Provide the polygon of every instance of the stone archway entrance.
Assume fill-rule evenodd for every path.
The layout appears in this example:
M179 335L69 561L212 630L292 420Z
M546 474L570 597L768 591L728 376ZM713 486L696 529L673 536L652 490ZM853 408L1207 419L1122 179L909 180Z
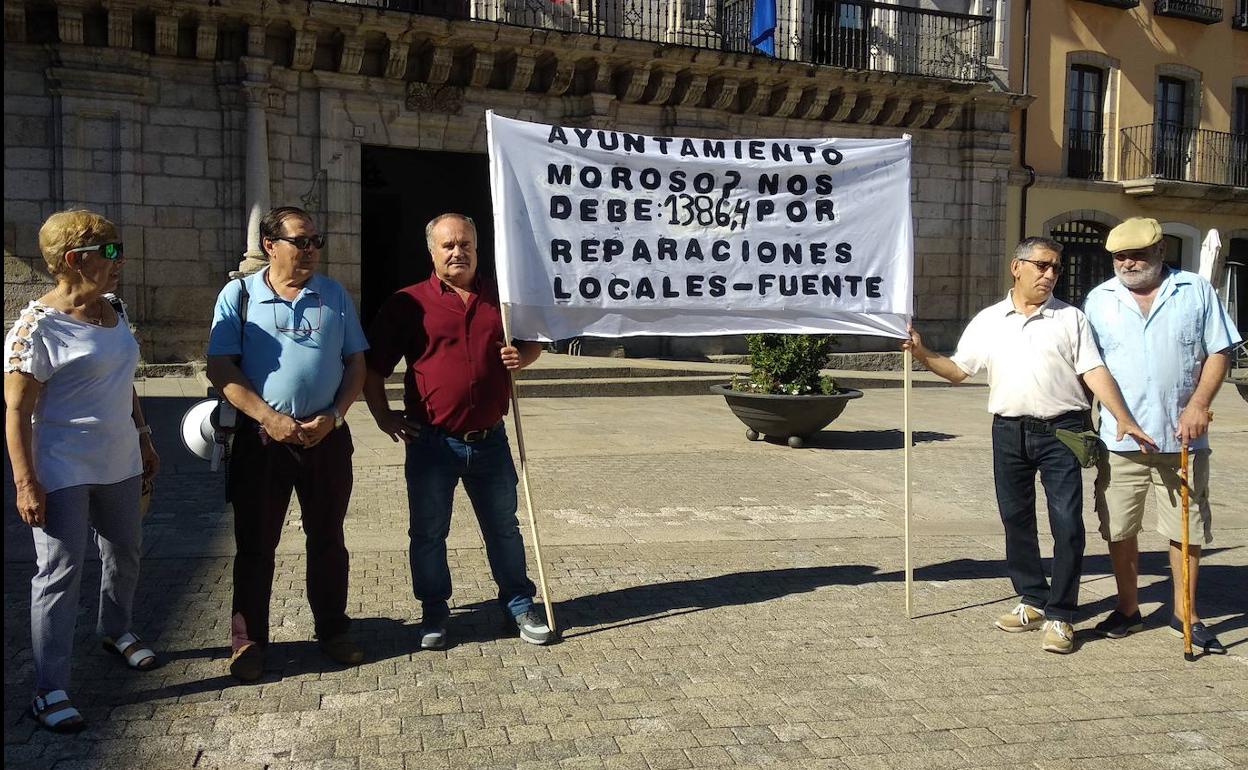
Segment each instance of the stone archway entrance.
M1081 306L1088 291L1112 275L1112 261L1104 246L1110 227L1093 221L1083 220L1073 220L1057 226L1051 230L1050 237L1063 245L1063 261L1065 269L1054 291L1055 296L1077 307Z
M445 212L459 212L470 216L477 225L479 272L494 275L492 211L489 182L488 158L485 154L427 151L364 145L361 155L361 321L367 328L381 303L396 290L429 277L432 267L424 236L424 227L434 217Z

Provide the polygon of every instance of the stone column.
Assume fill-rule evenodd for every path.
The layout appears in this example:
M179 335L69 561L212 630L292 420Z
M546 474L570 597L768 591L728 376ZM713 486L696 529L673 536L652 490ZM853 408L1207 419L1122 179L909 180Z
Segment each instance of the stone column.
M962 224L961 245L963 260L957 271L962 278L959 310L962 321L970 320L980 309L999 300L1008 283L1005 271L1013 245L1005 243L1005 204L1010 166L1013 160L1012 139L1009 133L1009 112L995 104L968 110L969 127L960 135L959 156L963 175L962 207L951 207L947 215L958 215ZM946 347L951 349L955 340L951 332Z
M269 155L267 133L268 80L266 70L264 79L251 79L256 73L247 61L248 79L241 84L246 107L245 203L247 216L246 249L237 272L244 274L252 273L267 264L267 258L262 248L259 231L259 223L270 207Z

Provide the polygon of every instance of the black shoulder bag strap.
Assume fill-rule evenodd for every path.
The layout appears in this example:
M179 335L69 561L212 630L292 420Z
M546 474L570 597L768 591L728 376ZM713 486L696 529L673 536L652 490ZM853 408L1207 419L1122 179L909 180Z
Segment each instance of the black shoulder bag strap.
M237 280L240 287L239 313L240 317L240 358L242 353L245 325L246 325L249 302L249 293L246 286L244 278L240 277Z
M249 303L249 294L244 277L237 278L240 291L239 307L240 329L240 366L243 348ZM230 482L229 478L230 458L230 451L232 444L232 440L227 443L222 461L224 468L224 486L226 501L230 502ZM222 394L218 399L222 402L227 401Z
M128 324L128 319L126 315L122 301L115 295L111 295L108 299L109 304L111 305L120 319L126 319Z

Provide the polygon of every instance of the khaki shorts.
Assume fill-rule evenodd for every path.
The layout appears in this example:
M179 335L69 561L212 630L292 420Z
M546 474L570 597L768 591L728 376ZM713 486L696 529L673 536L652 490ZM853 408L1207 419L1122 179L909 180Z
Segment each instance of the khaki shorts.
M1146 497L1151 486L1157 509L1157 532L1172 541L1181 542L1181 510L1180 453L1112 452L1105 452L1098 466L1094 489L1095 507L1100 523L1100 534L1107 541L1116 542L1135 536L1141 531ZM1210 449L1193 450L1189 455L1189 543L1196 545L1212 543L1211 510L1208 498L1208 475Z

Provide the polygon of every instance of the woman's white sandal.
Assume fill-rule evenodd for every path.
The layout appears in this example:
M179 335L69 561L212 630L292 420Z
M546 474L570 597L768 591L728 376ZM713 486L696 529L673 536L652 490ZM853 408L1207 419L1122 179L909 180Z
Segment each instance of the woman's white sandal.
M115 641L106 637L101 641L104 649L120 656L131 669L142 671L150 670L156 667L157 660L155 653L144 645L137 635L132 632L128 632Z
M63 690L55 690L34 698L29 713L44 729L59 733L77 733L86 727L86 723L81 714L69 701L67 693Z

